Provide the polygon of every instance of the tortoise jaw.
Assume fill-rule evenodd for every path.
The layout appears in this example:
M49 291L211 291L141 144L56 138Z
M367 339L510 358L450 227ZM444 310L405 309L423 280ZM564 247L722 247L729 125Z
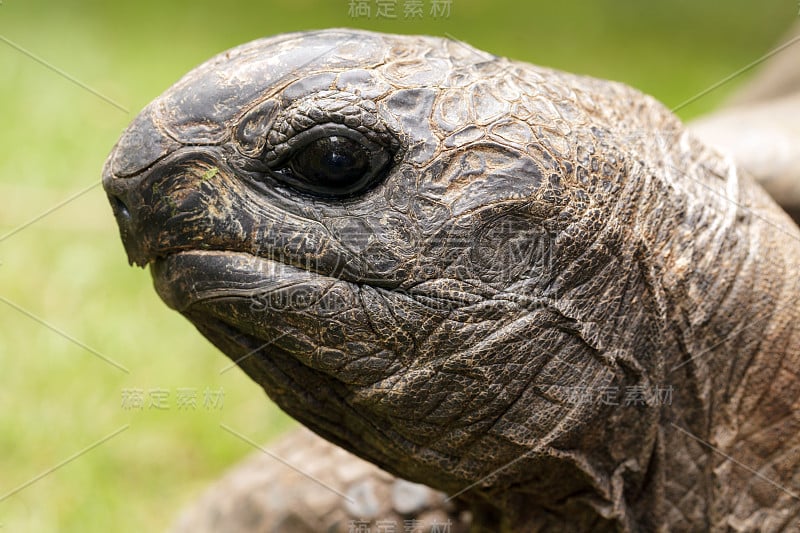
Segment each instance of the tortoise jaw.
M171 308L183 313L206 302L218 299L252 299L265 292L279 290L303 280L323 277L283 263L241 252L200 250L177 252L153 259L150 263L156 291L164 302Z

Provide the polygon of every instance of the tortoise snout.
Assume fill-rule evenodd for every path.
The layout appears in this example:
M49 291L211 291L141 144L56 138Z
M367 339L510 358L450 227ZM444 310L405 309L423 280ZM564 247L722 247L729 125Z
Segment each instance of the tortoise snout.
M120 235L129 258L129 262L144 266L146 260L140 248L141 239L139 233L138 214L141 202L137 200L138 195L136 190L142 180L135 177L123 178L116 177L110 170L111 165L107 163L103 175L103 185L106 192L119 229Z
M131 211L129 207L129 191L125 190L130 188L132 179L124 179L116 178L109 170L103 173L103 185L106 192L115 217L120 224L129 224L132 218Z
M142 212L146 207L142 197L141 190L147 171L135 176L121 177L113 172L115 153L112 153L104 168L102 182L119 229L120 235L126 250L130 263L135 263L144 266L147 262L142 243Z
M107 159L103 171L103 185L109 199L130 262L144 266L148 261L142 241L144 237L142 229L142 211L145 207L141 189L146 176L156 164L171 153L180 148L181 144L168 135L159 125L157 109L156 104L151 104L140 113L125 131Z
M131 219L130 211L125 201L120 197L116 195L109 195L109 200L116 218L126 223Z

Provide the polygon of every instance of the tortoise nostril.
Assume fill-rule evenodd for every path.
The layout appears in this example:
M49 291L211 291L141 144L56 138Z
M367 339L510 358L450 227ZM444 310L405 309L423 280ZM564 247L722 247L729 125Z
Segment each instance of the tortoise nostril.
M115 195L110 195L109 199L112 205L113 210L118 216L127 220L131 219L131 215L127 205L125 203L121 198Z

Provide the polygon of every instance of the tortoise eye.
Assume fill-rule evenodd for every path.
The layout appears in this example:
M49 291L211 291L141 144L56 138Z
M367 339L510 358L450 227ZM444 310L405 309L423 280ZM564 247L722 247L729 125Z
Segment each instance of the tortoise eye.
M363 147L356 142L343 136L330 136L332 137L318 139L310 143L291 160L291 167L296 177L303 179L310 184L322 187L330 187L338 189L348 188L360 180L363 175L369 170L369 157Z
M325 196L352 196L364 191L380 179L390 158L390 154L387 149L369 140L360 133L345 126L328 124L316 127L301 133L289 141L291 147L288 154L273 171L276 178L299 190Z

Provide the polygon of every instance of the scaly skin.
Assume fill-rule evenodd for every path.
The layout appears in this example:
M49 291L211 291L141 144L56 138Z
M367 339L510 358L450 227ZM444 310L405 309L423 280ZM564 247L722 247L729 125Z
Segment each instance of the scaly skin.
M283 35L246 44L213 58L184 77L136 118L109 157L103 176L131 263L151 266L157 292L255 380L277 404L316 433L396 475L448 492L474 508L475 530L499 531L791 531L800 521L800 403L800 333L798 319L800 231L764 192L731 164L693 139L662 105L624 85L545 69L492 56L451 40L341 30Z
M416 532L467 533L470 525L454 503L445 501L446 495L424 486L396 478L367 462L361 460L302 428L283 437L267 454L259 452L248 458L218 481L196 502L184 511L173 528L173 533L320 533ZM278 460L284 461L298 470L294 470Z

